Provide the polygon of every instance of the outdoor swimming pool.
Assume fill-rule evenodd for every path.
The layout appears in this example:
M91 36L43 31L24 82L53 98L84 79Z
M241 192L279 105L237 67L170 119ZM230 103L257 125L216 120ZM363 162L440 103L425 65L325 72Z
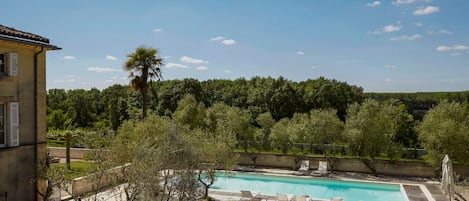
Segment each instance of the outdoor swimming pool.
M346 201L406 201L399 185L395 184L372 183L364 182L344 181L329 179L324 179L306 178L282 176L277 176L242 173L231 174L231 176L221 173L217 175L217 179L211 188L214 189L234 191L249 190L262 193L263 194L270 194L274 195L278 193L300 195L308 195L315 198L328 199L335 197L342 197Z

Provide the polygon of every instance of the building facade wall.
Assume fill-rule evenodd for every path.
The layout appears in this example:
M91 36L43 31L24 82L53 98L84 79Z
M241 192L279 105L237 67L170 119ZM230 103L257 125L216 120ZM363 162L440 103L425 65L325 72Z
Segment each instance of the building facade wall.
M0 148L0 194L7 191L7 200L35 200L36 190L35 172L37 166L34 162L35 151L34 147L35 141L35 127L34 123L35 119L34 103L34 57L35 53L41 51L40 47L13 42L0 40L0 53L16 52L18 56L18 75L13 77L9 76L0 77L0 102L18 102L19 108L19 146L12 147L8 144L6 147ZM38 127L38 163L45 163L46 155L46 96L45 73L45 50L38 57L38 94L37 99L38 111L37 115ZM7 134L9 129L7 125Z

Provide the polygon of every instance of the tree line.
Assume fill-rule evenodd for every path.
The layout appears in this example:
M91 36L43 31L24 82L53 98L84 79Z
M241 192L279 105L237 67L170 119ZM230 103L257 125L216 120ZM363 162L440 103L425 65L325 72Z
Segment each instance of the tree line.
M148 89L148 109L151 114L178 119L182 122L189 122L194 127L210 127L204 119L219 118L206 112L213 108L224 111L220 105L236 109L226 114L233 114L232 121L244 121L232 127L245 129L236 132L239 147L247 151L251 148L266 150L274 148L284 152L291 147L301 147L301 143L310 145L339 144L350 146L351 139L346 137L357 135L354 131L346 131L354 121L360 122L355 126L372 126L370 122L380 119L382 128L377 127L372 136L380 140L388 139L389 143L400 146L372 148L374 153L381 153L382 149L386 149L386 156L399 155L396 151L403 147L422 148L422 140L418 135L416 127L424 118L426 111L439 103L439 98L445 98L456 103L467 101L468 92L395 94L389 93L364 93L362 88L342 82L321 77L317 79L295 82L282 78L270 78L255 77L248 79L199 81L194 79L170 80L151 83ZM55 89L48 90L47 97L48 127L49 131L83 128L106 130L105 133L116 131L124 121L139 118L142 114L140 97L137 91L123 85L113 85L103 90L93 89L88 90L80 89L71 90ZM390 105L395 108L387 113L396 115L397 120L377 117L363 116L358 108L368 108L367 104L375 105L372 114L377 115ZM378 136L385 133L389 126L394 128L393 135ZM316 125L305 125L307 121L325 124L321 129ZM322 152L320 149L302 146L312 152ZM364 150L353 149L355 154L363 154ZM178 108L186 105L184 116ZM363 148L358 141L357 147ZM370 103L370 99L378 101ZM302 127L298 132L296 127ZM363 128L364 131L372 128Z
M214 80L200 81L193 79L171 80L151 83L147 93L148 108L152 113L163 116L169 116L176 110L177 104L186 94L191 94L198 101L208 107L218 102L248 111L253 119L261 113L270 112L276 121L286 117L292 117L294 113L301 113L308 112L312 109L327 108L332 108L337 110L339 118L345 119L347 105L356 102L361 102L363 98L363 89L346 83L328 79L322 77L314 80L308 80L300 82L293 82L282 77L276 78L254 77L248 80L243 78L232 80ZM89 90L79 89L72 90L56 89L49 89L47 95L48 129L56 129L98 127L109 127L116 131L122 122L142 114L139 110L142 106L141 99L138 93L127 86L121 85L113 85L101 91L95 88Z

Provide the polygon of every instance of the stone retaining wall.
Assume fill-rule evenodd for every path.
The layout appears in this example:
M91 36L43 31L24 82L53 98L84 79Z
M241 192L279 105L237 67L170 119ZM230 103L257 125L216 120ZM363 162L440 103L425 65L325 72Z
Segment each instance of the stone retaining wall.
M366 162L374 167L377 173L386 175L403 176L426 177L435 177L435 168L429 163L421 161L400 161L377 159L372 163L368 159ZM240 157L238 161L239 165L253 166L254 164L250 156L256 156L256 166L266 167L283 168L295 169L299 168L299 160L310 160L311 169L316 169L320 160L326 160L322 157L302 156L297 156L285 154L248 154L240 151ZM371 170L367 166L363 160L354 158L336 158L330 157L335 161L334 170L337 171L350 172L371 173ZM83 159L84 155L93 151L89 149L71 148L70 154L72 159ZM65 148L57 147L48 147L48 150L51 156L65 158ZM462 177L469 177L469 168L456 165L454 167L456 174Z
M122 177L123 169L131 164L127 164L125 165L116 167L105 171L100 173L96 173L81 177L72 180L72 194L75 196L83 195L91 192L95 192L107 187L114 185L119 184L119 181Z
M429 163L421 161L400 161L376 159L374 161L351 158L338 158L330 157L331 161L335 162L334 167L334 171L367 173L372 173L370 168L365 164L367 163L376 170L377 174L400 176L423 177L435 177L435 168ZM324 157L298 156L283 154L249 154L241 152L238 162L239 165L252 166L254 165L251 155L256 157L256 165L263 167L286 168L295 170L298 169L301 160L310 160L310 169L317 169L319 161L326 160ZM454 168L456 174L462 177L469 177L469 168L455 165ZM329 169L331 168L331 164L329 164Z
M70 158L73 159L83 159L86 154L91 152L92 151L91 149L79 148L70 148ZM53 156L61 158L66 158L66 148L64 147L48 147L48 152L50 156Z

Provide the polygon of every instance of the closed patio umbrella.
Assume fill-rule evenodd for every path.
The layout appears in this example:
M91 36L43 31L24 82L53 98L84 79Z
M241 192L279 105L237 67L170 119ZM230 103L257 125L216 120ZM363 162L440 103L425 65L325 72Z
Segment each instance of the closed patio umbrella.
M449 156L446 154L443 160L442 165L442 174L441 187L445 195L449 195L450 199L451 201L451 199L454 194L454 176L452 164L450 158L449 160Z

